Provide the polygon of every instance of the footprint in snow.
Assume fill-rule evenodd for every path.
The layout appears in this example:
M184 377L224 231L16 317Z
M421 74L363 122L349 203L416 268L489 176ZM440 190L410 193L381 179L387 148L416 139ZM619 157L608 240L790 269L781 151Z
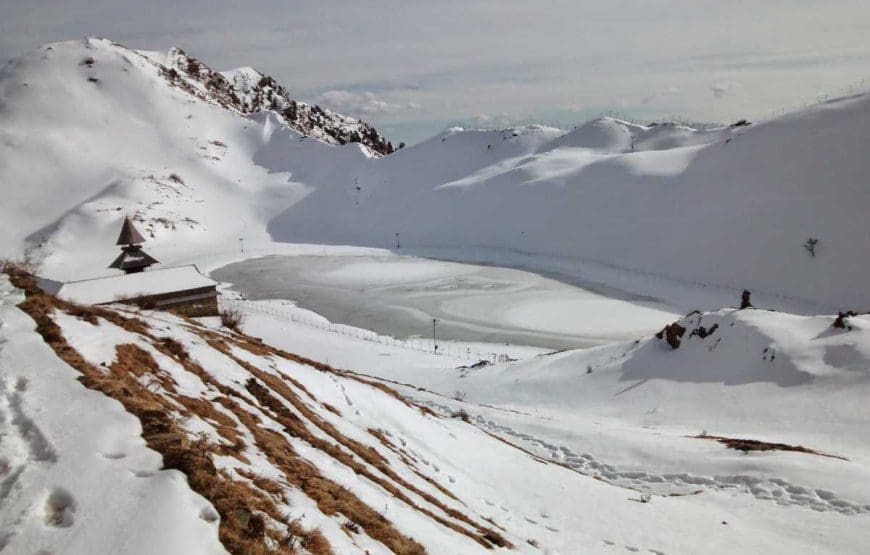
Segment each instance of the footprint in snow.
M214 523L219 520L219 516L217 512L213 508L209 506L202 509L199 516L202 520L208 523Z
M76 505L74 498L69 492L62 488L56 488L49 493L45 501L43 509L44 523L49 526L61 528L66 528L72 526L74 522L73 515L75 511Z

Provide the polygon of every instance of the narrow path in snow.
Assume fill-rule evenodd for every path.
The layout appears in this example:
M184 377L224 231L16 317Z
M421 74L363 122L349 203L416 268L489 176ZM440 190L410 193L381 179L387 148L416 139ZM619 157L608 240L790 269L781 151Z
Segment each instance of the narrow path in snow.
M746 475L729 475L701 476L688 473L659 473L620 469L599 460L589 453L578 453L567 447L554 444L526 433L520 432L481 415L469 414L469 421L483 430L516 442L531 451L580 473L614 485L653 495L689 495L705 490L734 491L751 495L760 500L772 501L779 505L806 507L820 512L833 511L846 515L870 515L870 504L863 505L843 499L839 494L827 490L797 485L777 477L763 478ZM456 411L453 407L428 400L415 399L414 402L427 406L443 416L450 416Z

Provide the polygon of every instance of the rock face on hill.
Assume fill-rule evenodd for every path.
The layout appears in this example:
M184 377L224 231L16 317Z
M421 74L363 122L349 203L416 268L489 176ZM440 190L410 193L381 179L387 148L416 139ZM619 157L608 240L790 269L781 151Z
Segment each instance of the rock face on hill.
M328 110L319 106L295 100L284 86L280 85L275 79L249 67L240 68L225 72L217 72L179 48L172 48L166 56L161 73L170 81L198 97L247 114L271 110L279 114L285 124L306 136L310 136L331 144L361 143L377 154L385 155L395 151L392 143L378 133L376 129L366 122Z

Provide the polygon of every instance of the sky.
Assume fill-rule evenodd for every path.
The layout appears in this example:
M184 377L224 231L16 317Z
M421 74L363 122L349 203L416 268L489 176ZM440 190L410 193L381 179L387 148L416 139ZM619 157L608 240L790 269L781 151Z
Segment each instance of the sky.
M164 50L177 45L219 71L249 65L278 79L295 97L370 121L391 140L413 143L453 125L492 127L539 123L569 127L605 113L643 122L669 118L697 122L730 122L742 118L763 119L819 100L870 88L870 3L865 0L565 0L403 0L250 0L243 2L224 0L0 0L0 63L45 43L93 35L106 37L135 49Z

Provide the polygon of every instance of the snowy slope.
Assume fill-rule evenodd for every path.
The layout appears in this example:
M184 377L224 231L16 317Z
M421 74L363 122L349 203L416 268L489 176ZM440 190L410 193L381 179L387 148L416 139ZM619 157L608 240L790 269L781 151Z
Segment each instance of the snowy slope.
M129 211L154 235L153 254L164 263L200 251L233 250L241 239L390 246L399 232L406 247L478 247L593 262L679 281L760 292L817 303L820 311L863 306L870 302L870 282L857 278L868 271L863 246L867 235L864 143L870 98L863 95L832 101L767 122L703 130L672 124L643 126L604 117L566 132L537 126L501 131L451 130L415 146L379 158L362 144L332 145L356 133L375 150L387 153L358 121L297 103L295 117L287 91L249 67L218 74L176 48L165 55L133 52L100 39L50 45L11 63L0 75L0 175L4 196L0 252L19 257L28 249L45 263L46 274L64 278L89 276L113 253L106 236ZM802 246L810 236L821 240L814 258Z
M811 534L828 537L831 531L815 520L819 515L834 514L851 523L850 535L857 550L863 541L856 537L870 513L870 440L865 399L870 392L870 320L865 316L846 318L844 328L833 327L834 316L803 317L765 311L728 309L711 313L694 314L678 321L686 329L677 350L656 337L580 351L553 354L514 364L428 373L383 363L366 366L366 371L399 386L400 391L446 415L463 409L477 426L595 479L660 495L721 492L752 505L752 510L769 516L783 510L804 523ZM740 452L717 442L715 438L746 439L810 449L815 453L779 450ZM260 324L255 329L280 345L295 341ZM822 552L851 549L827 547ZM773 552L791 552L781 546Z
M529 140L527 129L500 138L476 132L452 132L372 163L353 181L365 184L359 200L348 194L351 180L319 189L275 219L268 228L278 240L349 242L386 245L394 232L401 232L407 245L454 247L462 245L505 249L597 262L690 282L758 290L817 302L826 307L864 306L870 301L870 285L857 277L867 272L863 246L869 230L863 214L870 201L863 177L868 169L862 146L866 141L869 96L862 96L831 102L763 124L697 132L676 126L639 127L608 119L590 123L542 146ZM481 164L457 180L453 161L476 156ZM418 159L446 161L437 173L416 170ZM810 236L820 238L817 256L812 258L802 245ZM325 226L316 215L330 213L330 226ZM462 158L455 156L453 142L462 146Z
M176 470L164 470L160 454L145 447L140 422L119 403L78 383L78 373L61 361L34 330L35 322L13 306L24 299L3 274L0 280L0 479L0 551L11 553L183 553L209 554L226 553L218 538L216 522L204 520L201 515L213 510L207 501L189 489L185 476Z
M0 223L0 251L4 256L19 255L30 245L39 257L55 255L47 262L62 278L91 278L114 249L107 237L115 235L119 219L128 212L153 241L171 246L157 255L161 261L175 250L188 252L229 242L236 246L240 235L252 240L266 238L263 222L305 194L306 186L292 181L288 173L275 172L253 161L274 134L289 142L305 141L324 151L345 150L362 160L373 154L361 144L334 146L314 139L306 140L276 112L258 113L259 122L252 121L227 101L233 89L223 77L218 76L229 89L213 88L204 68L201 81L177 70L175 79L169 76L170 69L145 56L100 38L51 44L10 63L0 74L0 179L4 198ZM317 121L305 119L306 132L328 133ZM346 125L347 119L327 117L323 125ZM175 65L190 59L175 51Z
M609 553L614 549L657 553L812 552L860 552L867 530L841 511L811 511L788 504L770 511L725 488L705 487L702 494L671 496L669 491L641 503L643 486L614 484L571 467L570 462L532 455L494 438L472 420L436 416L367 383L367 379L306 360L248 338L162 314L86 309L60 303L50 312L36 296L22 308L33 313L46 337L82 374L83 384L116 398L143 420L143 436L149 445L163 452L165 465L183 465L195 490L217 479L222 488L203 490L214 508L187 505L168 497L157 500L211 531L218 518L227 548L240 552L248 539L324 554L324 539L335 553L420 552L418 545L430 553L505 552L492 543L510 542L513 551L525 553ZM10 526L16 546L32 551L46 535L41 520L29 516L36 533L30 536L20 521ZM79 445L61 444L64 460L93 457L90 442ZM78 499L75 516L87 514L95 498L109 491L98 485ZM27 318L11 306L3 311L3 321L27 333ZM354 343L332 341L332 352L354 359ZM43 486L28 481L16 489L17 495L34 496ZM170 535L165 553L192 552ZM92 431L111 426L97 410ZM45 375L33 374L32 391L45 387ZM149 552L143 543L131 543L124 552ZM8 305L21 298L8 288L3 293ZM24 463L25 472L37 472L39 462ZM277 334L277 338L294 341L295 333ZM119 520L131 513L121 510L111 515ZM127 459L109 458L124 469ZM280 331L264 321L262 330ZM64 339L51 331L56 324ZM76 533L78 520L67 528ZM84 417L76 411L67 420Z

